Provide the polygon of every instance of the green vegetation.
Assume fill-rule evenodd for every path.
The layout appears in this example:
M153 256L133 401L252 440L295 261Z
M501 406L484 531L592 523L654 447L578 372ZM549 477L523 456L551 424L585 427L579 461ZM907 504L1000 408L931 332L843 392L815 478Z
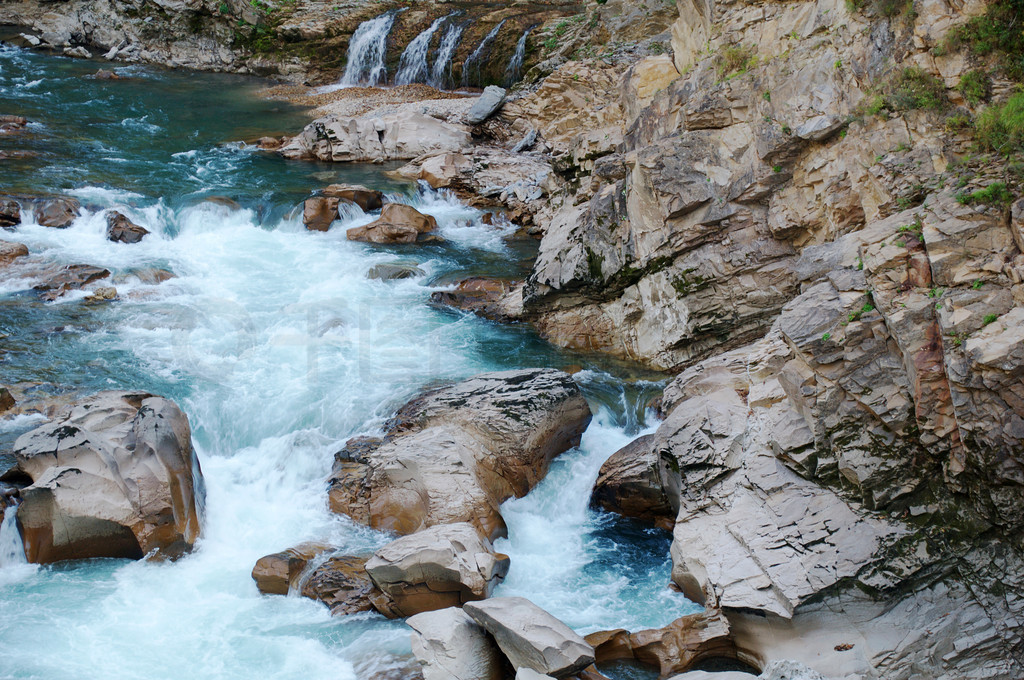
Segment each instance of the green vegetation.
M873 96L869 97L863 112L869 115L876 115L885 110L896 112L916 109L935 110L944 110L948 105L944 82L917 66L910 66L897 71L887 81L877 88Z
M1024 91L1015 94L1002 104L988 107L978 115L976 123L976 133L979 146L985 150L998 152L1007 155L1024 151Z
M906 16L909 20L913 21L917 16L913 4L913 0L846 0L846 6L849 11L854 12L858 11L863 12L869 10L874 14L890 18L896 17L902 15Z
M989 99L991 95L991 79L985 71L981 70L972 70L963 75L957 89L971 105L976 105Z
M827 332L823 334L822 339L823 342L827 342L831 337L830 333Z
M971 288L974 290L977 290L981 289L984 284L984 281L980 280L975 280L972 284Z
M782 172L783 168L781 165L777 164L773 166L773 172L777 174Z
M998 317L995 313L986 315L983 319L983 326L986 326L996 321Z
M952 31L943 48L948 49L966 48L974 54L980 56L994 56L1001 68L1007 76L1015 80L1024 80L1024 0L993 0L984 15L973 18L964 25Z
M1006 184L1002 182L995 182L987 187L970 193L961 193L956 196L959 203L967 205L976 204L996 205L1007 204L1013 201L1014 196L1007 188Z
M848 316L848 322L858 321L864 314L874 311L875 307L871 302L868 302L863 305L861 309L851 313Z
M725 47L715 58L715 69L720 79L725 79L745 74L749 70L757 65L758 59L752 47L743 45Z

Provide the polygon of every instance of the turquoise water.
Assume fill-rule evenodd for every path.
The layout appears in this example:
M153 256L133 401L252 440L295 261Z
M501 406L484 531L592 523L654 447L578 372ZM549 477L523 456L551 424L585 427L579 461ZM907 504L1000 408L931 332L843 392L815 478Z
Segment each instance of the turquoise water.
M85 392L115 388L147 389L175 399L189 415L209 494L203 537L195 553L170 565L103 560L39 568L22 564L0 568L0 678L367 678L409 667L408 628L376 615L332 620L324 607L301 598L260 597L248 574L257 558L305 540L328 540L349 552L366 552L389 539L327 512L324 484L334 453L348 436L374 432L398 404L429 382L518 366L583 366L579 379L599 414L579 449L564 455L538 490L504 508L511 534L502 547L514 560L505 591L524 592L581 630L663 625L694 607L668 590L668 537L586 509L586 498L601 461L647 426L643 405L660 387L607 362L554 350L524 326L501 326L470 316L437 310L426 304L435 284L461 272L522 273L534 244L509 241L513 228L493 228L454 197L387 180L383 168L288 162L239 142L297 129L306 121L302 111L253 97L261 83L237 77L115 66L126 80L100 81L88 77L100 64L0 48L0 112L21 114L34 121L27 133L0 138L0 149L38 154L1 164L0 192L65 192L80 198L85 209L71 228L54 231L29 222L0 237L25 243L41 259L108 267L121 299L109 305L84 305L78 293L44 305L30 290L33 279L0 279L0 383L40 382ZM360 182L383 189L437 217L446 245L394 250L347 242L344 230L374 219L356 210L326 234L305 231L296 208L311 190L333 182ZM153 232L138 245L115 244L105 240L105 210L117 209ZM401 281L370 280L365 273L377 263L413 261L427 276ZM34 423L0 420L0 448ZM160 285L147 284L134 273L155 266L175 275ZM562 564L556 573L543 566L554 559ZM204 200L224 196L237 205Z

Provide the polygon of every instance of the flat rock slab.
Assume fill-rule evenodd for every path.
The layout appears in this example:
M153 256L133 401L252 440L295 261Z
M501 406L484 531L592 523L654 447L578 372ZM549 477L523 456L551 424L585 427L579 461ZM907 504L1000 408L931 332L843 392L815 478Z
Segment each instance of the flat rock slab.
M502 597L478 602L471 602L464 605L464 611L493 636L501 649L516 668L526 668L558 678L568 676L584 669L595 661L594 648L564 623L528 600L520 597Z
M424 680L499 680L503 678L501 653L493 640L484 629L462 610L456 607L421 613L409 618L406 623L414 630L412 637L412 651L422 666Z
M507 94L505 89L497 86L492 85L487 87L474 104L466 116L466 122L472 125L476 125L485 121L499 109L504 104Z

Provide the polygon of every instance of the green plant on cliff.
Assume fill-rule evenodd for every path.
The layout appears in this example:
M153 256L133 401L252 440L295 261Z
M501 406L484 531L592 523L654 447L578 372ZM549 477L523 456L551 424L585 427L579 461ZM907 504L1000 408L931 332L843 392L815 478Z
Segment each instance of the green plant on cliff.
M917 109L934 110L942 110L948 106L944 82L917 66L909 66L897 71L883 84L872 105L874 107L879 103L876 98L881 98L881 106L876 109L875 114L884 108L893 111L904 111Z
M726 79L744 74L757 65L758 59L752 46L741 45L724 47L716 56L714 63L719 79Z
M962 204L969 205L973 204L994 205L1001 205L1010 203L1014 200L1014 196L1003 182L995 182L987 187L970 193L961 193L956 196L957 200Z
M913 0L846 0L846 7L851 12L862 12L869 11L874 14L890 18L896 17L902 15L906 16L910 20L915 19L917 15L913 5Z
M994 56L1006 75L1014 80L1024 80L1024 0L996 0L990 3L984 15L971 18L967 23L953 30L942 46L945 50L965 48L978 56Z
M960 82L956 88L971 105L976 105L989 99L991 95L991 79L985 71L981 70L973 70L965 73L961 78Z
M998 152L1007 155L1024 152L1024 92L1018 92L1001 104L988 107L978 115L976 123L976 135L979 146L985 150Z

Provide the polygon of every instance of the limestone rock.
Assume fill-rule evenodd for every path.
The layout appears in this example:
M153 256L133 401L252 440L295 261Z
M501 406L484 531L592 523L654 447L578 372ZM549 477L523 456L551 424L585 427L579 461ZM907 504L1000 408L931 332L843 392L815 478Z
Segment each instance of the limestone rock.
M409 618L406 622L415 631L412 635L412 651L422 666L424 680L499 680L503 677L501 654L492 638L462 610L456 607L421 613Z
M541 368L484 374L450 386L427 391L404 405L387 425L383 441L361 460L341 460L329 482L330 508L376 528L408 535L431 525L470 522L482 536L491 540L504 534L505 526L497 507L507 498L524 496L545 476L549 463L555 457L578 443L592 416L586 401L569 374Z
M111 241L130 244L140 242L145 235L151 232L145 228L133 223L124 215L116 211L111 211L107 216L107 238Z
M659 459L653 445L653 435L646 435L635 440L615 453L602 465L591 499L591 505L614 513L648 522L664 529L672 529L679 503L666 492L660 471Z
M391 618L408 616L463 604L488 597L508 571L509 558L494 551L489 541L479 536L475 527L466 522L430 527L396 540L377 551L366 564L366 572L383 595L373 599L376 609Z
M591 665L595 659L593 647L563 623L525 598L517 597L502 597L478 602L467 603L462 609L494 637L502 651L515 668L525 667L557 678L569 676Z
M466 114L466 122L471 125L476 125L481 123L489 118L504 104L506 97L506 89L497 86L491 85L485 88L483 92Z
M29 250L25 245L20 243L7 241L0 241L0 266L4 266L8 265L17 259L29 255Z
M388 280L397 280L413 278L425 276L425 271L413 264L395 263L385 263L374 265L367 273L367 277L371 279Z
M139 392L103 392L78 402L53 421L18 438L13 451L19 471L33 480L23 491L18 513L29 562L42 563L93 557L125 557L138 559L153 551L172 558L190 550L199 535L204 493L199 463L193 451L188 420L176 405L166 399Z
M283 551L265 556L259 559L253 569L251 575L260 593L269 594L287 595L289 591L311 560L331 547L326 544L310 542L301 544Z
M418 112L406 110L379 116L370 115L354 118L326 117L310 123L301 133L279 151L287 158L307 158L327 161L376 162L391 160L409 160L428 153L454 152L470 146L471 136L466 128L444 122Z
M338 209L339 199L322 196L315 196L305 200L303 204L303 222L308 230L319 231L328 231L330 225L338 216Z
M101 286L94 289L85 297L84 302L91 304L106 302L117 299L118 293L116 288L111 286Z
M415 243L422 240L437 228L436 218L423 214L411 206L389 202L382 210L381 217L366 226L352 228L347 231L347 239L382 244Z
M49 273L42 281L34 286L34 290L39 291L41 298L50 301L54 300L70 290L79 289L92 282L107 278L110 274L109 270L87 265L67 265Z

